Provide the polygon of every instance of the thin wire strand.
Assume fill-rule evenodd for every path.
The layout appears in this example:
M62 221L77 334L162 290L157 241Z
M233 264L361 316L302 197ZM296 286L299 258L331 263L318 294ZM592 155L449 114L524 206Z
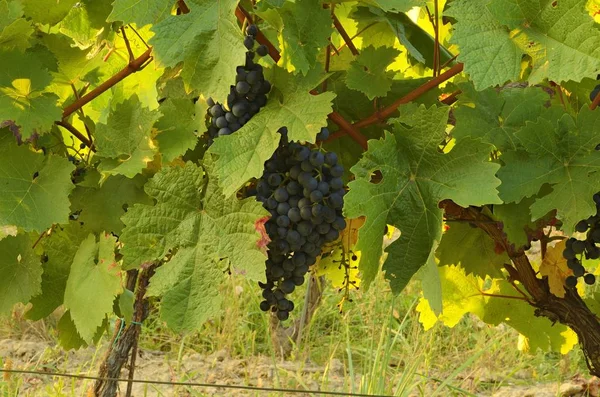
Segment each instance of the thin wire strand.
M319 395L345 396L354 397L393 397L388 395L382 395L358 393L354 393L314 390L306 390L279 388L270 388L249 386L220 384L213 384L190 382L173 382L153 380L113 378L107 377L98 377L87 375L72 374L53 372L45 372L28 370L0 369L0 372L8 373L63 377L90 380L112 381L151 384L158 385L203 387L259 391L276 392L301 393Z

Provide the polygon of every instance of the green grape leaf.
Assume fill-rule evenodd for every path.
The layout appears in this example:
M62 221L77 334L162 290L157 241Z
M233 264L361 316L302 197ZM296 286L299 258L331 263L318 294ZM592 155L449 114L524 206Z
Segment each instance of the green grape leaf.
M375 6L387 12L405 12L410 10L414 7L420 7L426 4L426 0L360 0L360 2Z
M26 317L31 320L38 320L48 316L63 303L65 289L71 266L74 257L82 241L87 235L88 231L77 222L72 221L67 225L56 229L51 232L50 236L46 236L40 241L43 246L44 252L48 259L43 265L43 269L41 289L41 293L33 297L30 302L32 306L26 313Z
M69 202L68 197L74 186L71 181L71 173L75 167L65 158L50 154L46 156L32 151L28 145L18 146L13 135L0 129L0 185L3 191L0 197L0 225L15 225L27 231L36 231L40 233L55 223L67 223L69 213Z
M156 152L156 148L152 140L151 134L153 125L160 116L159 111L153 111L142 107L136 94L117 106L115 110L111 110L106 123L100 123L96 125L95 141L98 156L103 158L98 169L105 175L121 174L131 178L142 171L146 166L148 162L152 161Z
M316 66L316 61L319 49L327 46L329 37L333 31L331 20L330 11L323 8L320 0L297 0L293 2L287 2L281 7L276 10L280 22L275 27L278 31L278 38L282 56L277 64L290 72L297 71L305 75Z
M63 349L67 350L84 348L88 346L88 343L78 334L76 326L71 317L71 313L68 309L60 319L57 325L59 343ZM92 341L93 344L98 343L104 332L108 331L108 320L106 317L102 324L97 329Z
M30 22L23 18L23 9L20 1L10 0L12 1L2 0L0 3L0 50L11 50L16 49L22 51L29 47L30 38L34 31Z
M465 70L471 77L476 88L480 90L486 87L502 84L508 80L519 80L521 69L521 61L524 54L530 56L532 69L528 79L533 85L546 79L558 82L571 80L580 81L586 77L596 77L600 68L600 48L596 45L600 40L600 32L585 8L585 3L579 0L543 1L489 0L478 2L467 0L455 0L445 14L457 20L451 40L461 48L458 60L465 64Z
M362 34L363 42L363 48L368 45L372 45L376 47L383 46L392 46L395 44L394 35L415 60L424 64L429 67L433 67L433 52L431 49L435 42L433 37L403 12L396 13L383 11L372 7L365 7L359 6L350 16L357 21L359 31L364 30ZM440 45L440 61L442 65L454 56L442 45Z
M154 52L158 63L162 66L173 66L183 61L182 77L187 85L195 89L206 97L211 96L216 100L223 102L229 92L229 85L235 82L236 70L235 65L243 65L245 61L245 50L241 32L238 27L235 12L238 0L192 0L186 2L191 11L183 15L170 15L152 27L155 34L150 43L154 48Z
M120 267L115 260L115 248L116 238L110 235L102 233L97 242L94 234L90 234L80 245L74 257L69 276L67 280L64 298L64 305L70 312L72 319L81 338L88 343L92 342L97 329L103 322L106 315L112 311L113 303L116 296L122 291L120 271Z
M206 175L212 175L213 167L205 161L207 172L190 162L183 167L165 167L146 184L146 192L157 201L154 206L136 204L122 218L126 225L120 238L123 243L124 268L131 269L163 257L172 249L178 250L169 262L159 269L152 279L152 294L163 295L161 312L164 320L173 328L190 330L198 326L216 311L220 300L216 288L223 278L223 272L229 267L234 271L244 274L251 279L263 279L265 255L257 244L261 238L255 224L269 214L252 198L239 200L235 197L225 198L215 179Z
M258 202L250 198L241 201L234 197L225 198L215 178L208 179L202 169L190 163L186 163L185 167L165 167L147 183L145 189L147 194L155 199L157 204L153 206L137 204L130 208L122 219L126 225L119 239L125 244L121 251L124 256L124 269L130 269L163 257L173 248L198 246L206 251L207 260L217 260L227 257L233 267L256 278L261 278L260 269L256 264L264 261L264 254L256 247L260 237L253 224L267 213ZM210 247L204 247L210 242Z
M377 97L382 97L387 95L391 88L392 79L395 73L386 71L387 67L401 53L396 48L384 47L375 48L370 46L362 49L356 60L351 65L347 73L346 81L349 88L362 92L371 100Z
M125 288L122 294L120 294L118 300L118 304L120 316L124 319L127 324L131 323L133 321L135 296L133 291Z
M60 32L73 39L75 45L82 49L87 49L91 47L98 49L98 45L102 46L102 37L109 35L112 30L106 20L112 9L111 4L114 0L80 0L70 11L60 24Z
M199 128L199 123L195 116L196 107L192 101L188 98L168 98L160 105L159 110L163 115L154 126L160 131L156 138L160 152L165 162L169 162L182 155L188 150L194 148L198 140L198 138L194 131Z
M71 84L78 84L82 82L96 83L92 77L91 72L105 65L101 56L97 56L90 58L90 51L81 49L77 47L72 46L72 41L67 36L61 35L46 35L42 37L43 42L53 55L58 62L58 70L53 83L60 86L61 88L68 87L67 91L68 95L73 95Z
M77 0L22 0L25 15L30 18L36 23L54 25L56 24L66 17L69 12L77 2Z
M420 268L417 274L421 281L421 285L423 294L423 298L427 300L431 309L436 315L441 315L443 308L442 288L438 265L435 259L435 252L437 248L435 243L434 246L424 266Z
M531 216L530 207L535 201L535 197L530 198L525 198L518 203L509 203L500 205L496 205L493 207L494 217L502 222L503 226L503 230L506 234L509 241L519 247L526 245L528 243L527 230L534 231L538 229L536 223L531 221Z
M251 178L260 176L264 168L264 162L270 158L277 147L279 142L280 135L277 131L283 126L287 127L289 140L315 142L315 138L321 128L327 125L326 118L332 111L331 101L336 95L329 92L318 95L310 95L308 91L318 84L320 77L315 69L306 77L295 77L276 67L272 85L279 88L282 99L278 100L277 96L272 93L266 106L239 130L234 134L217 138L208 152L218 155L215 168L225 195L230 196Z
M401 291L417 270L425 264L434 245L441 238L442 220L442 210L437 206L441 200L450 199L462 206L500 203L496 189L500 182L494 175L499 166L488 161L489 145L478 141L466 139L457 143L449 153L443 154L438 147L446 137L446 128L449 109L411 105L400 109L401 117L394 122L394 133L387 132L382 139L369 141L369 148L360 161L351 169L357 180L348 183L350 190L345 199L344 213L348 217L355 218L363 215L367 217L365 225L360 229L357 250L362 251L361 269L366 285L373 280L379 267L382 236L385 225L389 224L399 228L401 232L400 238L388 247L388 258L384 265L384 270L395 292ZM381 172L384 180L372 184L371 179L375 171Z
M515 134L523 150L505 152L501 157L505 165L498 171L498 176L502 181L500 188L500 197L506 202L518 202L524 198L536 195L545 184L549 184L552 188L551 192L536 200L530 207L533 220L540 219L552 210L557 209L557 218L563 222L563 230L570 232L579 220L588 218L596 213L596 206L591 198L598 190L600 183L600 153L594 149L600 140L599 126L600 122L600 112L595 112L584 106L575 120L571 115L549 110L535 123L531 122Z
M179 331L196 329L208 319L215 316L221 312L221 303L223 299L218 289L219 285L223 282L223 270L216 266L214 260L206 256L212 254L211 250L200 244L195 247L189 247L179 250L170 262L157 270L156 274L153 276L149 294L156 296L161 296L161 305L160 310L161 318L173 329Z
M40 292L40 288L42 277L42 268L39 255L36 255L32 247L33 243L27 234L20 234L16 236L8 236L0 241L0 313L4 314L8 312L12 309L13 305L20 302L27 303L31 297Z
M55 120L60 120L62 112L57 105L58 98L55 94L43 92L51 81L51 74L39 65L39 61L32 53L4 52L0 51L0 57L3 63L2 72L0 76L0 120L13 120L21 129L22 139L28 139L35 133L40 135L50 130Z
M443 234L441 242L438 247L436 254L439 259L440 266L457 264L465 269L467 275L472 274L484 278L488 275L494 277L502 277L502 264L510 262L510 260L504 251L500 254L496 254L494 241L482 230L463 223L451 223L447 231Z
M101 186L87 187L77 186L71 194L71 211L75 213L79 213L78 221L83 222L88 230L97 233L104 231L120 234L124 224L120 219L125 213L125 209L137 203L152 204L151 199L145 194L143 187L146 180L142 175L136 175L132 180L122 175L110 176Z
M171 0L115 0L113 4L113 9L107 19L108 22L117 21L121 21L125 24L134 23L139 27L150 24L156 24L169 16L173 3Z
M492 88L477 92L471 82L458 85L462 92L459 97L458 107L454 109L456 120L456 125L452 132L453 137L459 140L465 137L481 138L485 142L491 143L501 151L518 148L518 141L513 135L529 121L536 121L541 115L545 104L550 99L547 93L538 87L518 88L509 88L498 91Z

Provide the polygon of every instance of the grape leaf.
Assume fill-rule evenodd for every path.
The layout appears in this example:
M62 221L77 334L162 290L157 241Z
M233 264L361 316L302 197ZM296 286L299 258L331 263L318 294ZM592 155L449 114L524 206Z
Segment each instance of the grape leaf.
M236 133L216 139L209 151L218 155L215 168L225 195L230 196L251 178L260 176L263 172L264 162L270 158L278 145L280 136L277 132L282 126L287 126L289 140L315 142L316 135L322 127L326 126L326 116L332 112L331 102L334 97L333 93L327 92L316 96L309 94L310 89L317 85L322 77L317 70L312 70L307 77L295 77L276 67L274 71L273 85L278 88L281 93L281 100L272 92L268 104Z
M44 254L48 257L47 262L43 263L43 270L41 288L41 293L33 297L29 302L33 305L26 313L26 317L31 320L38 320L48 316L58 307L63 303L65 289L67 280L74 257L81 243L88 233L78 222L72 221L66 226L53 230L50 236L45 237L41 240L44 250Z
M55 120L60 120L62 112L56 103L58 98L55 94L44 92L51 80L51 74L39 65L39 60L31 53L7 52L0 51L0 58L3 62L2 73L0 77L0 120L13 120L21 129L22 139L29 139L35 132L40 135L49 131Z
M146 167L147 163L153 160L156 149L151 137L152 126L160 116L159 111L153 111L142 107L136 94L117 106L115 110L111 110L106 123L100 123L96 125L95 141L98 156L103 158L98 169L105 175L121 174L132 178Z
M493 209L495 218L501 221L503 225L503 230L506 234L509 241L518 247L526 245L528 243L527 232L528 229L532 231L537 230L537 227L535 223L531 221L530 207L534 202L536 198L526 198L517 203L511 203L499 205L495 205Z
M145 189L147 194L155 199L157 204L153 206L135 204L122 218L126 226L121 235L124 246L121 251L124 256L124 269L136 268L143 263L155 260L167 254L170 249L178 247L197 247L206 251L206 260L217 260L221 258L228 258L234 268L258 278L263 276L256 264L264 261L264 256L256 246L260 238L254 227L254 222L267 214L260 204L251 198L240 201L236 197L224 198L215 178L207 178L202 169L190 163L186 163L185 167L165 167L147 183Z
M22 51L29 47L29 42L34 30L30 22L23 18L23 11L21 3L13 0L11 1L2 0L0 3L0 49L5 50L10 50L17 49Z
M435 243L434 246L424 266L419 269L417 276L421 281L421 285L424 299L426 299L431 309L436 316L440 315L443 310L443 302L441 281L437 263L435 259L435 252L437 248Z
M132 180L121 175L110 176L101 186L87 187L77 186L71 194L71 211L75 213L79 213L78 221L83 222L88 230L97 233L104 231L119 234L124 226L120 218L125 213L125 209L136 203L152 204L150 198L144 193L143 186L147 179L142 176L137 174Z
M494 279L491 284L473 275L466 275L463 269L457 266L442 266L439 270L442 282L443 302L443 310L441 315L437 316L433 312L425 299L421 299L417 307L419 314L419 320L427 331L438 321L449 327L454 327L466 313L476 314L482 321L495 326L504 323L515 329L524 336L532 351L536 351L539 348L545 351L549 350L560 351L565 354L577 344L577 335L567 327L561 324L554 324L546 318L538 317L534 314L535 309L522 299L521 295L505 280ZM517 299L508 299L501 297L512 296ZM491 295L500 295L496 297Z
M42 268L39 255L36 255L32 247L33 243L27 234L20 234L16 236L8 236L0 241L0 313L7 313L12 309L13 305L20 302L27 303L31 297L40 292L40 288L42 273Z
M558 351L565 354L578 344L578 339L575 333L565 325L552 322L547 318L535 315L535 308L523 300L521 295L507 281L499 281L494 289L486 292L506 296L513 296L517 299L512 299L489 297L483 315L477 315L485 322L495 326L501 323L505 323L516 330L526 338L526 343L533 353L538 349L545 351Z
M524 126L529 121L535 121L541 116L544 104L550 99L547 93L537 87L519 88L507 88L498 92L491 88L478 92L470 82L458 85L462 92L459 97L458 107L454 109L456 120L456 125L452 132L453 136L459 140L465 137L481 138L484 142L489 142L501 151L518 148L518 140L514 137L514 133Z
M234 66L244 64L246 50L243 44L242 36L235 17L235 10L238 0L192 0L186 2L191 11L183 15L170 15L152 27L155 35L149 43L153 46L157 61L161 66L174 66L178 63L183 61L182 77L188 86L196 89L206 97L211 96L216 100L223 102L229 92L229 85L235 82L236 71Z
M478 2L467 0L455 0L445 14L457 20L451 40L461 48L458 60L465 64L465 70L471 77L476 88L480 90L486 87L502 84L508 80L519 80L521 69L521 59L525 53L531 58L532 70L528 78L530 83L535 84L547 79L558 82L571 80L580 81L586 77L595 77L600 70L600 48L596 45L600 40L600 31L585 9L585 2L578 0L543 1L489 0Z
M115 0L113 4L113 9L107 19L108 22L117 21L121 21L125 24L134 23L139 27L149 24L156 24L169 16L173 3L171 0Z
M195 117L195 107L192 101L187 98L168 98L162 102L159 109L163 116L158 121L155 126L160 131L156 138L160 152L165 162L169 162L182 155L188 150L194 148L198 140L198 136L193 132L200 127L199 122Z
M223 299L218 289L223 280L223 270L215 266L214 259L205 257L214 253L212 249L206 249L205 243L199 243L198 247L187 247L180 250L169 263L158 269L152 280L149 294L156 296L161 296L161 304L160 311L161 317L172 329L180 331L197 329L208 319L215 316L221 312L221 303Z
M30 18L36 23L54 25L61 21L69 12L77 2L77 0L22 0L25 15Z
M369 46L361 50L361 52L352 63L347 73L346 81L349 88L362 92L371 100L377 97L385 97L391 88L391 81L394 75L394 72L386 72L387 67L400 53L398 49L387 47L382 47L376 48Z
M552 210L557 209L557 218L563 222L563 230L569 231L573 230L575 223L596 213L596 206L591 198L598 190L600 183L600 153L594 149L600 141L600 112L593 112L585 105L575 119L570 115L550 110L535 123L531 122L515 134L523 150L507 151L501 156L505 165L498 171L498 176L502 181L500 188L500 197L506 202L518 202L524 198L536 195L545 183L553 187L551 192L536 200L530 207L533 220L539 219Z
M114 253L116 238L110 235L101 233L98 243L94 234L90 234L80 245L73 259L73 263L67 280L64 298L64 306L68 309L79 335L88 343L92 342L97 329L103 322L106 315L112 311L113 303L116 296L122 291L120 271L120 267L116 261Z
M77 349L88 346L88 343L79 336L75 324L72 319L70 311L68 309L60 319L56 327L58 332L59 342L62 348L66 350ZM102 324L97 329L92 341L94 344L98 343L105 331L108 331L108 320L106 317Z
M163 295L161 314L173 329L192 329L198 326L217 310L220 299L216 289L223 278L223 273L229 266L234 271L244 274L251 279L263 279L265 255L258 246L260 236L254 226L255 221L268 213L252 197L241 201L234 197L225 198L214 177L209 179L202 169L190 162L183 167L165 167L146 184L146 192L157 201L155 206L135 204L122 218L126 226L121 236L124 245L121 252L124 256L124 268L129 269L165 256L170 250L177 248L177 252L167 264L160 268L152 279L152 294ZM208 175L212 175L212 165L205 162Z
M102 38L111 34L110 24L105 21L112 9L111 4L114 0L81 0L77 2L77 7L73 7L59 25L61 33L73 39L76 46L82 49L94 48L99 49L98 45L103 47Z
M427 3L423 0L359 0L363 3L376 6L383 10L383 11L404 12L408 11L414 7L424 6Z
M561 298L565 297L565 280L567 276L572 274L572 272L567 265L567 260L562 256L566 245L566 240L563 240L548 248L539 269L540 275L548 277L548 283L551 293Z
M472 274L484 278L488 275L494 277L502 277L501 269L503 264L511 261L504 251L500 254L496 254L494 241L482 230L478 228L474 228L467 224L453 223L444 234L436 252L440 265L459 265L464 268L467 275Z
M472 313L481 316L488 298L481 293L484 289L484 283L482 279L473 275L467 275L463 267L455 266L443 266L438 268L438 273L441 280L441 286L443 307L440 314L434 313L427 299L421 298L416 309L419 314L419 320L423 325L425 330L429 330L439 321L452 329L462 318L466 313Z
M384 265L384 269L394 291L401 291L416 271L426 263L435 241L441 238L442 210L437 206L441 200L450 199L462 206L499 203L496 188L500 182L494 175L499 166L488 161L489 145L471 139L458 142L448 154L441 153L438 147L446 137L448 108L440 108L411 105L400 109L401 117L394 122L394 133L387 132L383 139L369 141L369 148L360 161L351 169L357 179L348 184L350 190L345 199L344 213L347 217L367 216L367 221L360 230L357 248L363 255L361 267L364 282L368 284L373 280L379 267L382 234L386 223L398 227L401 232L400 238L388 247L389 256ZM369 182L375 170L381 172L383 180L378 183Z
M376 46L385 45L393 46L395 42L392 37L395 36L399 41L408 51L413 58L429 67L433 67L433 52L431 49L435 42L433 37L404 13L385 12L379 9L372 7L361 7L357 7L350 16L357 21L359 25L359 31L364 30L362 34L363 40L363 48L370 44ZM440 45L440 61L442 65L454 56L442 45ZM380 38L375 38L378 34L374 31L379 31Z
M40 233L55 223L67 223L69 214L69 203L68 196L74 186L71 182L70 175L75 166L62 157L33 152L27 145L18 146L13 135L5 130L0 129L0 186L2 186L2 195L0 195L0 225L15 225L27 231L36 231Z
M330 11L323 8L320 0L297 0L293 2L286 2L283 6L276 9L278 17L277 22L269 18L269 22L277 29L281 56L277 64L290 72L298 71L304 75L311 69L315 67L317 55L320 48L324 48L328 43L328 39L332 32Z

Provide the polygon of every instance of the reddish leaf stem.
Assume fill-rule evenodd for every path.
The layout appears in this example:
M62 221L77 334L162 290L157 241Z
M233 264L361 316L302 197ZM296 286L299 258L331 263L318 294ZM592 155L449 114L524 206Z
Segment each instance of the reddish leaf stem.
M130 62L125 67L103 83L65 108L62 115L63 120L82 107L130 75L142 69L146 62L152 59L152 47L151 47L137 58ZM87 139L82 141L87 144Z
M593 110L597 108L600 104L600 90L596 95L590 106L590 109Z
M356 141L364 149L362 150L367 150L368 145L367 144L367 139L360 133L358 129L354 127L351 123L346 120L337 112L333 112L327 117L336 124Z
M384 120L392 115L400 105L408 103L416 99L424 94L428 91L434 88L458 74L462 72L463 68L463 63L458 63L440 75L430 80L396 101L387 107L352 125L357 128L360 128L371 125Z
M266 37L263 33L259 31L256 38L259 43L264 45L268 47L268 52L272 59L277 63L281 57L278 51L275 47ZM240 23L243 23L246 19L251 22L251 15L239 4L235 12L237 18Z
M336 29L342 37L344 41L352 53L352 54L356 56L359 54L358 50L347 33L345 29L335 14L332 12L331 16L333 20L334 25Z
M86 144L91 150L95 152L96 150L91 140L90 140L86 137L78 130L71 124L63 120L64 121L56 121L55 124L64 128L77 138L82 142Z

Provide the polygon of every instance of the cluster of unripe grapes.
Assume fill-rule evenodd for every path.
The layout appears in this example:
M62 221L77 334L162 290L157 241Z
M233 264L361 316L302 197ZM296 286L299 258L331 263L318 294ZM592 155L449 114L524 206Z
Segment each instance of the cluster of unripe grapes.
M600 192L593 195L593 199L596 205L597 211L596 215L590 217L577 223L575 228L578 233L586 233L586 240L579 240L573 237L567 240L563 255L567 262L568 267L573 271L573 275L568 276L565 282L568 287L576 287L578 278L583 277L585 283L591 285L595 283L595 277L592 273L587 273L582 264L582 258L584 255L586 259L600 259Z
M267 46L259 45L254 52L255 38L258 32L256 25L250 25L246 31L247 35L244 40L244 44L247 49L245 65L236 67L236 84L230 87L230 92L227 98L227 106L214 102L212 98L208 98L209 112L210 117L208 130L209 146L217 136L229 135L238 130L252 118L267 102L267 95L271 89L270 81L265 80L262 66L254 62L255 55L263 56L267 55Z
M263 290L260 308L264 311L273 311L281 321L286 320L294 307L293 302L285 297L305 282L305 275L321 253L324 244L337 240L346 223L342 215L344 191L342 178L345 169L338 163L337 155L332 152L325 153L318 147L310 148L295 142L288 142L286 127L279 130L281 137L279 147L273 155L265 164L265 170L256 187L256 197L272 215L266 225L266 230L271 240L268 246L268 259L266 263L266 283L258 283ZM317 140L326 140L329 134L326 127L317 136Z

